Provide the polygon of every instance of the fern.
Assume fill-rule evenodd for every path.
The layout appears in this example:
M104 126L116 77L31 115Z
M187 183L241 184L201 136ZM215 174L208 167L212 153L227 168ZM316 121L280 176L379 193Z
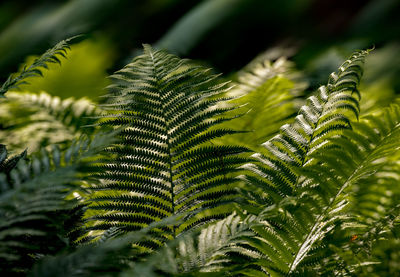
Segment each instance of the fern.
M249 132L237 134L223 138L218 142L222 144L233 143L246 146L254 150L262 152L264 148L260 144L274 135L278 132L280 126L291 121L299 107L301 91L305 88L304 83L300 82L298 75L290 62L283 58L281 58L273 62L260 56L253 61L237 74L237 83L235 87L226 94L234 100L222 104L227 105L239 106L239 109L232 111L232 115L242 112L244 115L222 125L228 127L232 126Z
M387 211L399 202L400 192L398 185L398 181L400 177L400 170L398 162L399 153L393 153L392 157L387 157L384 163L378 171L365 178L360 182L355 184L350 188L348 197L350 204L349 211L358 221L368 226L373 226L375 222L386 215Z
M318 268L318 271L322 274L348 275L367 276L380 276L379 270L374 269L374 267L380 267L382 263L387 263L389 259L382 259L378 256L381 254L373 251L380 248L375 247L379 244L388 244L393 243L392 247L393 252L398 252L398 239L396 233L398 232L400 205L396 205L386 212L387 213L377 220L363 232L353 235L343 243L338 245L329 244L328 252L330 251L328 258L324 259L325 266Z
M378 264L381 252L374 252L374 246L386 242L395 245L388 250L396 252L400 190L396 188L399 178L400 107L396 105L367 116L360 112L360 95L358 88L367 51L356 51L305 104L294 119L297 94L291 90L292 83L285 62L281 59L273 63L258 60L239 73L239 84L234 90L207 69L146 45L143 54L110 77L113 82L100 109L85 100L63 100L49 95L11 92L2 104L3 135L12 150L14 141L30 128L41 126L40 137L36 142L41 151L28 158L25 151L9 158L5 145L0 145L0 262L2 275L59 276L97 275L146 276L272 276L367 275L371 269L383 269L386 263ZM11 75L1 90L1 95L25 82L26 78L41 75L48 62L58 62L68 47L68 39L55 46L18 75ZM260 150L249 159L250 148L267 139ZM57 147L52 139L61 134L67 134ZM249 107L253 109L241 117L237 115ZM281 123L285 123L274 137L270 138ZM265 112L249 124L248 119ZM244 133L250 129L255 129L254 134ZM23 142L19 144L21 151L26 148ZM246 130L235 131L232 126ZM85 138L76 139L85 132ZM233 104L242 105L238 110Z
M319 150L324 151L329 145L329 138L339 134L345 130L351 128L351 118L358 118L359 110L359 101L360 95L357 89L362 73L362 68L367 51L361 51L356 53L340 67L338 73L332 73L327 85L319 88L317 96L308 97L308 103L300 109L299 113L292 124L286 124L281 127L280 133L263 144L267 151L262 153L257 153L253 155L261 164L245 166L262 178L258 178L251 175L246 177L250 187L255 188L259 195L249 191L247 195L257 202L271 204L279 202L283 197L293 195L299 186L300 176L297 171L312 162L311 155Z
M278 209L276 213L267 212L264 217L264 227L254 229L263 242L257 249L265 255L265 259L260 259L260 264L264 270L274 272L278 274L296 274L309 271L308 265L312 265L321 258L318 253L317 249L324 246L324 239L328 233L335 229L338 224L342 228L359 228L356 221L349 214L346 210L348 203L348 191L355 183L361 186L364 179L379 171L385 163L387 158L391 156L399 147L400 125L400 107L394 106L384 112L384 118L370 116L367 120L354 125L354 130L345 130L342 137L332 138L333 148L313 154L313 159L318 160L314 165L307 167L303 173L306 177L298 196L293 204L284 209Z
M153 51L149 46L145 46L144 55L138 57L123 69L111 76L116 84L110 86L109 103L102 106L110 111L101 120L100 125L122 128L119 142L107 150L115 159L100 166L103 172L97 176L103 183L93 188L98 191L91 199L90 209L98 211L91 218L95 222L88 230L104 231L112 227L117 227L127 231L138 230L153 222L172 215L189 213L185 222L178 226L160 232L161 238L153 242L150 248L157 247L166 239L171 239L186 230L230 212L226 205L235 199L234 178L233 173L238 171L237 167L248 159L238 155L248 149L234 146L214 146L211 140L236 131L214 127L229 119L222 114L232 108L220 108L216 106L222 99L217 97L228 89L227 84L216 81L217 76L209 74L207 69L197 66L161 51Z
M16 150L20 150L27 147L30 152L34 152L41 147L51 144L58 143L66 143L78 137L83 133L92 135L96 129L93 125L96 120L94 117L99 114L99 109L95 108L94 103L86 99L80 99L76 100L72 98L62 100L58 97L50 95L44 92L36 94L26 92L20 93L12 92L8 94L8 98L0 104L1 109L0 122L3 129L0 135L0 139L12 149ZM20 137L16 141L15 137Z
M26 150L21 153L12 157L8 157L8 153L5 145L1 144L0 145L0 173L2 178L10 178L10 173L12 169L14 169L18 162L22 159L26 157ZM2 188L0 191L5 189L7 188ZM2 181L5 182L5 180Z
M104 148L111 139L112 135L100 135L90 143L86 140L78 141L64 152L60 152L55 146L51 151L43 151L29 163L21 160L16 168L10 172L10 182L3 178L1 186L3 189L0 195L0 262L3 274L22 274L32 267L33 263L44 255L53 254L65 248L69 247L71 243L67 238L74 239L78 234L68 233L76 228L76 221L82 211L76 199L71 197L71 190L80 188L73 183L81 182L88 179L87 170L100 149Z
M243 219L235 213L201 230L201 232L196 240L193 240L189 235L186 240L182 240L178 246L178 255L176 259L183 272L189 272L196 269L202 272L209 272L221 270L223 268L223 264L230 260L227 256L228 252L233 250L229 246L234 245L240 249L239 243L247 244L245 240L241 240L242 236L249 237L255 234L251 232L249 227L254 219L254 216L249 216Z
M9 76L0 89L0 97L4 97L4 94L9 90L18 88L21 84L27 84L26 79L30 77L43 76L42 72L43 68L47 69L47 63L61 63L60 57L66 57L67 49L69 49L69 43L80 36L75 36L59 42L52 48L46 51L42 56L37 59L28 67L25 66L20 73Z
M152 237L151 232L157 228L164 228L179 223L180 219L177 217L169 217L157 222L152 223L147 227L137 231L117 237L111 236L95 244L82 245L71 251L54 256L44 258L37 264L27 276L80 276L85 275L108 276L117 274L124 269L127 271L133 267L129 262L129 258L135 255L131 245Z
M221 274L230 272L234 263L234 257L230 254L234 253L234 249L246 250L240 244L248 244L242 237L250 237L255 234L249 229L255 220L255 216L240 216L234 213L225 218L215 222L200 230L189 232L169 242L159 250L153 253L144 261L135 263L132 268L126 271L126 275L149 276L162 276L169 275L200 276L204 275L208 276L217 273ZM244 256L240 256L235 261L242 265ZM246 251L249 255L251 251ZM253 254L258 257L257 253ZM218 274L214 276L222 276Z
M307 86L302 77L300 72L296 71L294 63L288 60L285 56L281 56L283 53L288 54L288 51L274 49L270 49L257 56L247 65L236 74L235 79L238 84L229 94L241 95L250 93L260 87L267 81L276 77L284 77L294 82L293 96L298 96L299 92L302 92ZM279 52L278 56L276 52Z

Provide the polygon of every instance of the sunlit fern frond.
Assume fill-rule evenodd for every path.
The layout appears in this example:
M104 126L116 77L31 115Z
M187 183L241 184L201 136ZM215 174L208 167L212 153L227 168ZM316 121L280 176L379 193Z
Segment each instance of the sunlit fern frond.
M217 140L220 144L232 143L243 145L257 151L262 151L261 143L273 136L279 131L279 127L286 123L291 122L302 102L300 96L306 87L305 82L302 81L299 73L294 68L293 64L284 57L279 58L274 61L270 60L267 56L262 55L238 72L235 78L235 87L227 93L227 97L233 97L234 99L228 102L224 102L223 105L232 105L241 107L231 112L233 114L243 114L243 115L231 121L224 123L224 127L230 127L232 126L248 132L233 135Z
M249 195L254 201L271 204L279 202L281 198L292 194L298 189L300 177L297 170L311 163L311 154L320 151L324 151L329 145L329 138L341 134L344 130L351 129L351 120L359 116L359 103L360 95L357 88L363 71L364 60L369 51L357 51L339 68L338 73L332 73L327 85L319 88L317 95L309 97L306 104L301 108L293 123L283 125L280 129L280 133L263 144L266 150L261 153L254 154L253 157L259 160L259 165L250 165L246 167L254 172L256 176L246 176L248 182L253 188L258 186L258 190L248 191Z
M343 230L363 230L356 218L349 211L349 195L353 186L357 184L362 189L367 189L362 186L363 181L372 175L380 172L390 158L400 148L400 107L395 105L385 111L383 116L372 116L358 123L353 123L353 130L344 130L341 137L332 138L334 147L313 154L314 163L303 170L304 182L296 197L290 197L282 201L289 201L294 200L293 204L288 205L284 208L275 207L275 214L268 207L264 217L262 212L264 227L254 229L263 243L257 249L265 255L258 263L262 266L263 270L284 276L288 274L298 274L311 271L324 257L324 248L333 241L325 240L326 236L338 226ZM344 232L345 239L350 240L351 236ZM336 243L341 242L340 238L336 238Z
M348 203L346 212L352 217L355 227L351 228L352 224L345 223L346 228L341 227L339 233L344 237L343 244L337 243L331 246L335 253L329 253L331 264L337 263L336 254L340 254L344 266L343 270L351 268L368 275L368 270L359 266L362 265L368 268L381 261L372 255L373 245L377 245L381 241L389 240L396 241L391 233L394 225L394 221L399 221L399 208L400 190L398 185L400 178L400 170L398 159L400 155L398 138L400 134L400 106L393 105L380 111L364 117L361 122L353 124L354 132L345 132L346 139L342 138L335 138L334 142L340 150L338 155L344 160L351 158L354 162L360 164L359 168L353 173L349 182L343 189ZM353 258L347 257L353 253ZM350 137L351 143L347 141Z
M297 93L306 86L305 83L300 81L300 74L294 70L294 64L285 57L281 57L273 61L267 57L258 57L237 73L237 86L228 94L236 96L241 96L251 92L255 90L261 86L267 81L278 76L282 76L290 80L295 81L299 81L296 85L295 92L293 93Z
M196 270L200 272L213 272L221 270L225 266L234 263L234 257L228 254L234 253L234 249L238 252L244 251L249 256L258 257L258 253L252 252L244 247L241 243L247 245L247 241L242 239L244 237L248 238L254 235L250 228L251 224L255 219L255 216L241 217L235 213L201 230L200 235L194 238L190 236L185 240L180 241L178 248L177 263L182 272L190 272Z
M400 269L398 257L400 256L400 207L398 205L388 212L388 215L381 220L366 234L361 234L362 236L360 240L361 247L364 248L368 258L372 261L370 265L362 268L364 276L371 276L378 277L386 274L395 275ZM352 251L357 254L359 253L357 247L355 251ZM355 264L357 270L359 265Z
M47 50L42 56L38 58L28 67L24 67L21 72L10 75L4 83L0 89L0 97L4 97L4 94L9 90L18 88L21 84L27 84L26 79L30 77L43 76L42 70L48 68L47 64L52 63L61 63L60 57L66 57L67 51L69 48L69 43L80 36L75 36L59 42L52 48Z
M199 230L187 233L169 242L163 247L152 254L144 261L138 262L133 265L133 268L127 271L126 275L143 276L165 276L167 275L180 276L179 274L186 276L215 276L221 276L225 273L231 272L232 268L244 264L246 259L250 262L250 258L259 257L258 252L253 252L244 238L248 238L255 235L250 228L256 218L255 216L246 216L233 213L225 218L215 222Z
M69 148L62 152L56 147L49 151L43 149L40 153L31 158L30 162L21 159L17 166L11 171L9 181L3 175L1 179L0 206L0 267L3 274L25 274L37 260L46 255L53 254L70 246L71 242L69 238L74 239L74 234L69 232L74 230L78 219L82 212L76 199L71 194L74 189L79 189L77 184L89 178L88 169L95 160L97 153L113 140L111 135L100 135L90 142L86 139L79 140L72 144Z
M241 107L230 113L235 114L243 113L243 115L228 122L223 125L227 127L234 126L247 132L228 136L218 140L220 144L233 143L245 146L257 151L262 152L264 148L260 144L277 133L281 125L290 122L293 118L298 107L296 98L292 92L293 86L293 82L283 76L277 76L266 81L258 87L248 93L237 99L230 101L228 105L235 105Z
M0 120L2 131L0 134L0 138L10 149L17 150L28 148L28 152L33 152L42 147L54 143L66 143L78 137L83 133L90 134L94 132L95 128L93 124L96 120L94 117L99 114L99 109L94 107L94 103L84 98L76 100L72 98L63 100L56 96L52 96L44 92L37 94L26 92L9 92L7 96L0 104Z
M102 107L109 111L100 121L100 125L124 128L119 137L120 141L107 150L114 159L100 166L104 172L97 176L102 180L102 184L94 188L97 192L92 196L90 208L94 213L91 218L93 223L89 230L102 232L112 227L118 227L127 231L139 230L151 223L172 215L188 213L186 221L170 229L160 231L161 241L154 241L152 248L163 244L163 240L173 238L183 231L231 212L224 204L229 204L236 197L234 172L238 171L237 167L248 159L238 155L248 150L246 148L228 145L220 146L213 145L212 139L236 132L230 129L218 128L218 124L230 119L223 115L229 108L221 108L215 105L224 99L218 97L228 89L227 84L219 82L216 75L209 74L208 70L161 51L153 51L150 46L145 46L144 55L137 57L127 66L113 75L114 84L110 86L109 103Z

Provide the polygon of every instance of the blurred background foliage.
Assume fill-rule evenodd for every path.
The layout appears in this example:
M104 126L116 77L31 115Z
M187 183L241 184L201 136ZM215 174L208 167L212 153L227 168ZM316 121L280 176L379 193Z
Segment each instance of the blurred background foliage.
M90 38L73 47L70 59L60 71L52 73L46 81L35 81L30 90L44 89L53 94L56 88L61 97L86 95L92 98L101 93L101 88L108 82L100 79L122 66L137 53L143 43L149 43L179 55L205 62L217 70L226 74L239 70L262 51L275 47L292 50L283 53L290 56L309 82L311 91L325 81L325 76L337 68L341 60L356 49L373 47L377 49L368 61L365 83L379 82L384 90L389 85L397 92L400 87L399 75L400 25L400 0L326 0L322 1L314 0L153 0L35 0L5 0L0 3L0 77L3 81L10 72L14 72L27 56L41 53L56 42L76 34L84 34Z
M43 71L45 78L31 78L27 80L30 83L19 87L23 90L28 90L31 92L38 93L44 90L50 94L59 96L63 98L67 98L73 96L95 98L100 94L109 83L107 76L107 69L111 67L115 58L115 51L109 41L102 39L96 39L92 38L81 42L71 46L67 59L62 61L62 67L58 64L49 64L49 71ZM29 66L33 61L35 56L28 56L26 63Z

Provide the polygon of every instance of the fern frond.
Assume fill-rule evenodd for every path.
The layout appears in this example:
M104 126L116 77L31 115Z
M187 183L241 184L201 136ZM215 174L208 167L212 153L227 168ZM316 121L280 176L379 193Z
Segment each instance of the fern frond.
M388 158L400 148L400 106L393 106L384 112L382 117L369 117L361 122L353 124L353 130L343 130L343 138L332 138L334 147L313 154L313 159L318 162L303 169L305 178L295 204L283 209L275 215L270 213L263 217L265 225L261 231L256 229L257 234L266 241L268 246L257 248L265 253L265 260L262 260L264 269L283 274L297 274L306 268L316 254L318 248L325 247L324 237L338 226L345 228L361 229L355 219L347 210L349 189L357 183L362 190L362 183L364 179L379 171L385 164ZM269 240L264 234L267 229L274 233L274 241ZM281 254L282 249L288 249L287 255ZM274 251L267 251L270 247ZM355 149L351 152L347 149Z
M0 174L4 175L0 175L3 178L10 178L9 173L10 173L12 169L14 169L20 160L26 157L27 152L25 151L17 155L12 156L14 157L9 157L8 154L6 146L2 144L0 144ZM7 189L5 188L0 188L0 191Z
M80 36L75 36L59 42L52 48L47 50L42 56L38 58L28 67L25 66L20 73L10 75L0 89L0 97L4 97L4 94L9 90L18 88L21 84L27 84L26 79L32 77L43 76L42 70L47 68L47 63L57 63L61 64L60 57L66 57L67 51L69 48L69 43L75 39Z
M71 193L74 189L78 189L77 182L89 181L88 169L92 163L96 161L96 154L111 142L113 134L108 135L99 135L94 141L82 140L78 141L62 152L55 146L51 151L43 150L28 163L23 160L20 161L15 169L11 171L9 181L1 177L1 185L3 189L0 195L0 263L4 274L26 273L36 260L40 259L43 255L52 254L70 246L69 238L73 240L75 235L67 233L76 229L74 219L78 219L83 210Z
M293 63L288 60L284 57L280 57L274 61L272 61L266 57L268 53L265 53L257 57L245 67L237 73L237 79L238 85L233 89L229 93L230 95L239 96L249 93L257 89L261 86L267 81L274 78L279 76L284 77L290 80L298 80L299 78L298 74L294 69ZM296 86L296 92L301 89L305 84L300 82Z
M91 218L94 224L88 230L104 231L111 227L117 227L127 231L138 230L153 222L169 216L189 212L185 222L166 231L155 245L162 245L166 239L175 238L180 232L231 212L226 207L235 197L233 174L238 171L237 167L246 160L239 154L248 151L245 147L227 146L216 146L212 144L213 138L236 132L229 129L218 128L219 124L230 119L222 115L231 108L222 108L215 105L220 101L218 97L229 89L226 83L217 82L217 76L209 74L208 70L161 51L154 51L149 46L145 46L144 55L138 57L123 69L113 75L114 84L110 86L109 102L103 106L109 112L99 120L101 125L121 128L120 141L106 151L116 159L100 165L102 173L97 176L103 182L93 189L98 190L92 198L91 211L96 210Z
M0 135L0 139L6 143L10 148L19 150L26 146L30 152L34 152L41 147L54 143L65 143L80 136L82 134L90 134L94 132L96 127L92 126L97 119L93 118L99 114L99 109L94 107L94 103L84 98L76 100L72 98L62 100L56 96L52 96L44 92L37 94L26 92L9 92L6 100L0 103L1 110L0 121L3 129Z
M317 95L309 97L306 105L301 108L293 123L282 125L280 133L263 144L267 151L253 155L261 164L246 166L262 179L253 184L268 193L272 192L265 199L268 204L277 203L285 196L292 195L298 189L300 177L297 171L308 164L312 163L311 155L320 149L324 150L329 144L329 138L337 135L350 128L352 118L358 118L359 110L359 100L360 96L357 88L362 74L364 59L369 51L360 51L353 54L339 69L338 73L332 73L326 86L319 88Z
M356 220L366 225L369 226L385 215L387 211L399 201L400 197L400 188L397 186L400 179L400 165L397 161L399 156L396 154L392 156L397 160L393 160L389 157L377 172L365 178L360 182L353 185L350 190L352 194L349 196L350 208L349 206L350 212L358 219Z
M247 242L244 238L248 238L255 235L250 228L256 218L255 216L240 216L234 213L225 218L211 224L200 230L192 231L178 237L150 255L145 261L135 263L132 269L128 270L126 274L142 276L161 276L172 275L177 276L181 274L185 276L220 276L224 273L232 272L232 268L239 264L243 264L243 258L250 255L252 258L259 257L258 253L250 249Z
M235 115L241 114L236 118L222 125L229 128L233 126L245 132L228 136L217 140L217 143L226 144L233 144L243 145L251 149L262 152L261 143L273 136L278 132L280 126L291 121L302 102L299 97L306 87L292 63L283 57L279 58L275 61L271 61L267 51L255 59L237 73L235 85L227 94L227 98L234 98L221 104L225 106L237 106L238 108L229 113Z
M391 258L386 259L382 259L381 254L382 249L390 255L398 252L398 245L399 241L397 236L400 220L400 207L397 203L393 208L387 210L383 216L365 228L363 232L358 233L346 239L344 243L338 244L329 244L328 251L331 251L328 257L324 259L325 265L318 268L319 274L330 275L340 275L365 276L378 276L382 275L382 269L387 273L387 264ZM385 250L380 248L386 244Z
M215 272L220 270L225 266L233 262L230 253L234 251L240 253L241 251L246 252L247 256L253 255L253 258L260 256L255 252L251 253L251 249L246 249L247 241L242 239L244 237L248 238L255 235L251 230L250 227L256 216L248 216L244 219L236 214L232 214L224 219L210 225L206 228L202 229L199 235L194 240L191 235L180 241L177 248L177 256L176 260L178 269L179 267L181 272L191 272L195 271L206 272Z
M161 229L173 225L177 225L181 221L179 217L170 217L151 224L142 230L123 235L113 235L100 241L95 244L90 244L82 245L71 251L53 256L48 256L44 258L36 264L28 276L78 276L89 276L93 275L100 276L115 276L124 271L132 268L132 260L136 255L135 251L132 247L133 242L137 244L142 241L147 240L152 237L151 233L156 229ZM112 232L119 234L119 229L113 229Z
M36 107L45 110L57 120L64 124L66 128L70 128L77 133L81 128L88 133L92 132L94 128L90 128L86 125L93 125L95 121L94 117L100 113L96 109L95 104L86 98L74 99L75 98L61 99L56 96L52 96L44 92L37 94L26 92L22 93L13 93L9 95L11 101L17 101L24 106L32 108Z

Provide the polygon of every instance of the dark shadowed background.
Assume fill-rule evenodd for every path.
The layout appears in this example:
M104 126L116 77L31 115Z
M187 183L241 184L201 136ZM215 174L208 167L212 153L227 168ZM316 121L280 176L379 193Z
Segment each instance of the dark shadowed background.
M400 88L399 74L400 24L400 1L394 0L272 0L268 1L262 0L113 0L7 0L0 3L0 76L2 81L11 72L18 70L18 66L31 55L39 54L60 40L78 34L84 34L88 39L74 45L70 60L60 76L55 76L41 86L53 93L56 87L64 87L60 93L63 97L86 94L94 97L107 82L101 79L128 62L131 58L139 53L143 42L159 48L164 48L180 56L199 60L228 75L241 68L262 51L275 47L278 55L288 55L305 75L312 89L325 81L325 76L335 69L341 61L355 49L376 47L375 55L380 56L365 81L369 82L384 77L396 91ZM73 74L80 69L81 75Z

